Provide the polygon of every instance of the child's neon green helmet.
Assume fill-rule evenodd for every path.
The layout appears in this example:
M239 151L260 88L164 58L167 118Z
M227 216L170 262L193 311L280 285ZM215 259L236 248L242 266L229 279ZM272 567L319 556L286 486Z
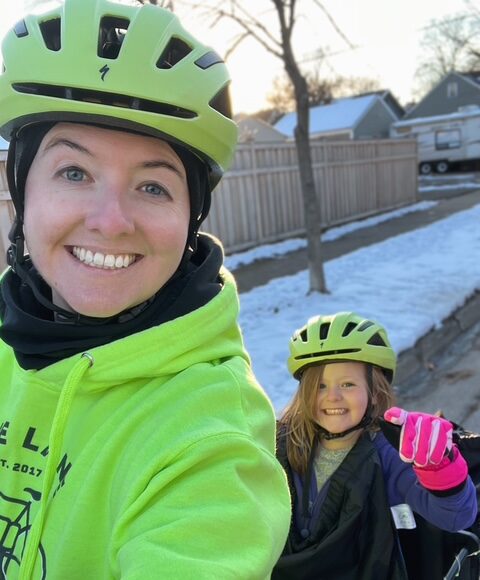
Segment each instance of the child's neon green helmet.
M379 324L371 320L366 319L353 312L341 312L331 315L317 316L309 319L306 325L295 331L290 341L290 355L288 359L288 369L295 378L299 379L303 371L309 366L339 361L355 361L369 363L382 368L387 378L391 382L395 373L396 363L396 355L390 343L385 329Z
M2 46L4 69L0 77L0 135L10 141L24 125L46 121L75 121L124 128L159 137L184 146L199 156L209 168L211 190L215 186L232 159L237 139L236 125L232 120L228 93L229 75L223 60L214 52L190 35L172 12L153 5L135 6L100 0L66 0L63 4L44 14L27 16L5 36Z

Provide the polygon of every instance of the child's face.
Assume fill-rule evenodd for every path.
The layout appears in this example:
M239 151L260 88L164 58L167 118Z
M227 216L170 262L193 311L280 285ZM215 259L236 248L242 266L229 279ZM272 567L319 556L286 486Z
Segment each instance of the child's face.
M340 433L358 424L362 419L366 411L368 403L368 386L366 378L366 371L364 363L358 362L338 362L325 365L319 387L317 402L317 420L320 426L333 433ZM340 439L322 441L325 447L338 448L352 445L362 431L356 431Z
M45 136L30 169L26 185L25 218L25 237L34 264L52 289L55 304L85 315L107 317L137 305L154 295L176 271L185 248L190 214L189 196L184 166L172 148L160 139L85 125L59 123Z

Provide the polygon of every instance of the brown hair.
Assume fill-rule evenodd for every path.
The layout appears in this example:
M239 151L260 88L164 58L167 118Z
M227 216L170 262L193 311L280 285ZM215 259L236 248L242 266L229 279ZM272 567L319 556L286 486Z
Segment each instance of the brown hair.
M315 413L318 390L323 376L324 364L309 367L303 372L295 395L285 409L279 421L281 430L285 431L286 437L288 461L294 470L303 475L306 471L308 461L318 429ZM372 383L369 387L370 416L374 420L366 429L377 430L378 426L375 419L382 416L385 411L394 404L394 396L391 386L380 367L370 365L372 369ZM365 374L367 378L367 363L363 363L365 368Z

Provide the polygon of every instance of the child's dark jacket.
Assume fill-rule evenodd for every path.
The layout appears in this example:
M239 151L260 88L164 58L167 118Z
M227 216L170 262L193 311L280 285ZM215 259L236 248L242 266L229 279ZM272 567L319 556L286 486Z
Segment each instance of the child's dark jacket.
M400 503L408 503L413 510L446 529L460 529L471 524L476 512L475 489L470 479L462 491L450 497L439 498L420 486L410 465L401 461L397 452L380 433L373 437L364 433L318 495L314 478L306 488L310 490L309 515L302 513L303 480L291 468L287 460L285 436L279 431L277 456L287 472L294 510L289 537L283 553L272 575L273 580L293 579L298 580L405 580L407 575L390 507Z

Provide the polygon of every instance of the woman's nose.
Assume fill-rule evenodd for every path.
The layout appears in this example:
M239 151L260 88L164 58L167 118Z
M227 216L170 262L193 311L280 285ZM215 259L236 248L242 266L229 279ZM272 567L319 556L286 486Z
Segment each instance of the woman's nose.
M135 229L133 216L128 201L123 198L122 194L116 190L104 190L98 197L89 209L86 219L86 227L90 230L98 231L104 238L114 238L134 233Z

